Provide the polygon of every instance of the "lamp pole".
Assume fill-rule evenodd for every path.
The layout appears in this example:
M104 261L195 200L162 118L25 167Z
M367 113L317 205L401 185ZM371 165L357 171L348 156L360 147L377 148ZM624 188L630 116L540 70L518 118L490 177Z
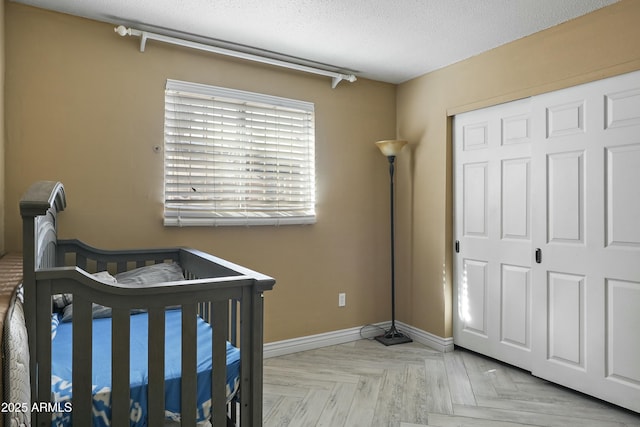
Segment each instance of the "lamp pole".
M395 241L394 194L394 166L396 155L406 143L406 141L399 141L393 140L391 141L381 141L377 143L379 147L388 160L389 164L390 188L390 229L391 245L390 249L391 261L391 312L392 316L390 329L382 335L375 337L375 339L386 346L412 342L411 338L398 331L395 324Z

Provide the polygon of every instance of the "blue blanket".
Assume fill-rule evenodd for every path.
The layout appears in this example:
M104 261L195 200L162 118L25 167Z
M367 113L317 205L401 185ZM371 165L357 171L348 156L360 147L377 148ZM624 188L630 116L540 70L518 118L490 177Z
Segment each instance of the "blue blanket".
M93 426L108 426L111 413L110 405L111 375L111 318L93 319L93 358L92 369L93 401ZM130 426L146 426L147 410L147 402L148 318L147 313L131 315L130 374L131 391ZM179 420L180 403L181 341L181 310L168 310L166 314L165 343L165 414L169 419ZM55 317L52 323L52 391L54 400L62 403L71 401L72 380L72 323L59 323ZM209 418L211 403L211 326L198 317L197 324L197 387L198 421ZM227 343L227 400L231 399L237 390L239 383L240 354L238 349ZM52 426L71 426L71 413L55 413Z

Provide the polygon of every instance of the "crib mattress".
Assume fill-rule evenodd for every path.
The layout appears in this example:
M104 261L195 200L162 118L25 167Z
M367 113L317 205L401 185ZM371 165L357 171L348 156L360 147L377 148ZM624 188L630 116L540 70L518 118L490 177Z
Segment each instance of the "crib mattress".
M92 370L93 416L94 426L108 426L111 413L110 405L111 385L111 318L93 319L93 357ZM131 387L130 426L146 426L147 400L148 317L146 313L131 315L130 373ZM165 337L165 415L170 419L179 420L180 404L181 338L181 310L168 310L166 314ZM62 403L71 401L72 379L72 322L62 323L54 316L52 324L52 394L54 399ZM198 422L209 418L211 405L211 372L212 368L211 349L211 326L198 317L197 326L197 388ZM227 402L233 397L239 386L240 351L227 342L227 371L226 386ZM53 426L71 426L71 413L58 413L53 415Z

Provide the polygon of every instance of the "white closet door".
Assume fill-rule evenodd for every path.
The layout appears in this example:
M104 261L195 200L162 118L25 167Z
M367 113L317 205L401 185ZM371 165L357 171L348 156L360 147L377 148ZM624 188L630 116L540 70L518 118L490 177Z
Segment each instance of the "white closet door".
M456 212L455 227L460 252L455 256L458 291L454 293L454 335L456 344L527 369L531 369L531 272L532 252L531 229L531 146L530 101L524 100L455 116L455 195Z
M534 265L533 304L535 315L533 334L533 374L640 412L640 268L640 73L633 73L535 97L532 106L534 123L532 156L533 190L533 245L541 250L541 262Z
M455 253L454 340L456 344L532 371L536 375L636 411L640 412L640 232L640 75L639 71L624 75L456 116L454 121L455 237L459 242L459 253Z

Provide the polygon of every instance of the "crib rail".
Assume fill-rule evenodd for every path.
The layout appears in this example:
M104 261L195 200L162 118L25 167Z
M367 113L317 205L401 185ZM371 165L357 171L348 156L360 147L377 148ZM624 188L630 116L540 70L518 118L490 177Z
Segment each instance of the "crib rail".
M249 276L256 280L255 287L255 292L263 292L273 287L273 279L260 273L211 255L204 252L189 248L158 248L143 250L122 250L118 251L95 248L77 239L57 240L56 259L55 266L70 266L74 265L90 273L95 273L101 271L107 271L113 274L141 267L170 261L179 263L182 267L185 278L189 280L211 278ZM227 340L236 346L240 345L238 331L240 319L239 312L240 305L238 300L229 300L229 328ZM208 323L212 324L212 304L208 302L199 302L197 306L197 314Z
M197 250L182 248L113 251L94 248L77 240L56 240L56 214L66 206L63 186L58 183L47 182L28 192L21 202L24 230L25 307L31 356L32 402L49 402L51 398L51 296L63 293L73 293L73 359L72 363L73 405L72 421L74 425L92 425L91 365L92 357L92 302L112 308L112 426L129 426L130 400L129 368L130 364L130 309L144 309L148 311L149 326L148 391L148 425L162 425L164 421L164 326L166 307L179 305L182 310L182 333L181 426L196 425L196 365L197 361L196 316L200 316L212 325L212 421L214 426L226 426L226 340L240 348L240 388L239 409L241 426L262 425L262 384L263 292L272 289L275 283L272 278ZM90 274L98 271L121 272L139 267L169 261L178 262L183 269L186 280L148 285L144 287L100 281ZM36 412L34 425L46 427L52 422L50 414Z

